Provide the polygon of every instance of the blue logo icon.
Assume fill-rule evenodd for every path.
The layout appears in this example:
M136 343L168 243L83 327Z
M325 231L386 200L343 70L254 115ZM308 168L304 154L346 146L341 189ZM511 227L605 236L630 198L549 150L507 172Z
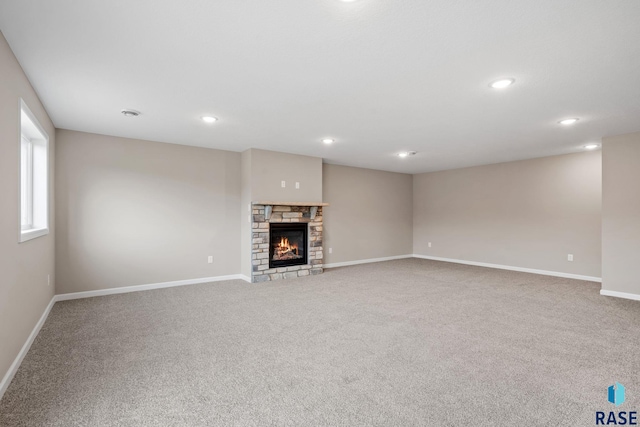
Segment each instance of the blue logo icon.
M621 383L616 382L616 383L608 388L608 401L613 404L617 407L624 403L625 399L625 388Z

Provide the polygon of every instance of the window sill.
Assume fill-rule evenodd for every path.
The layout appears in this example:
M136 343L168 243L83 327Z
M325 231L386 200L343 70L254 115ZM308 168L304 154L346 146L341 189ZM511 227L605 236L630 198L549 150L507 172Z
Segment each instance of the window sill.
M49 229L47 228L38 228L36 229L22 230L20 236L19 243L22 243L39 237L44 236L49 234Z

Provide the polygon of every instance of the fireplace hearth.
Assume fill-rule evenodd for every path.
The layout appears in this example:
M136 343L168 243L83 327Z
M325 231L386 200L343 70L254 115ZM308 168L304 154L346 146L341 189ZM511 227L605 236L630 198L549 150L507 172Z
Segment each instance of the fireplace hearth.
M254 202L252 204L251 243L252 247L251 258L251 283L257 283L322 274L323 270L323 209L328 203L276 202Z
M307 235L308 225L305 223L272 223L270 226L270 233L269 268L284 267L307 264Z

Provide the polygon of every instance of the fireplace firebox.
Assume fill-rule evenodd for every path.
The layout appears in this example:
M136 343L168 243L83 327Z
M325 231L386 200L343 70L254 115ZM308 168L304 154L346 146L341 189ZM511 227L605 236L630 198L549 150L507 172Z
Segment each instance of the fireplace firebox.
M269 268L283 267L307 264L307 237L308 225L305 223L270 223L270 233Z

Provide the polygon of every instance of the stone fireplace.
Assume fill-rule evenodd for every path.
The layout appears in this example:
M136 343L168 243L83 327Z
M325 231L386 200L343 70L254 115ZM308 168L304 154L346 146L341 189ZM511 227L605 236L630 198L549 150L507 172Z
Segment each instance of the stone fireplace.
M319 274L323 273L323 233L322 210L328 204L320 203L253 202L252 211L252 273L251 282L256 283Z

